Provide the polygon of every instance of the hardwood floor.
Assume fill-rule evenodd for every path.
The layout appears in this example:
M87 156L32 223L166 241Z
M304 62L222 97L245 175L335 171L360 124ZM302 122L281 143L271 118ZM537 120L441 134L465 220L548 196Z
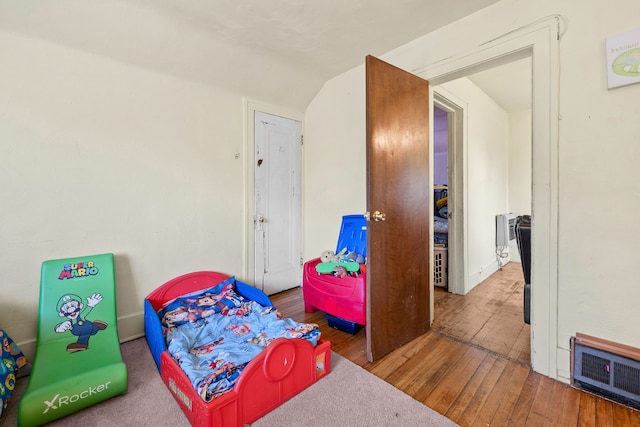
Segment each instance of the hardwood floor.
M304 313L302 289L298 288L271 296L273 302L285 316L300 321L318 323L324 338L332 342L332 350L357 364L462 426L640 426L640 412L584 392L534 372L530 369L529 328L522 320L522 275L519 264L508 264L464 297L435 289L435 319L432 330L375 362L370 364L366 359L366 339L364 330L352 335L329 327L322 312Z
M527 364L531 362L530 343L530 326L523 321L524 277L519 263L509 263L475 288L466 296L452 294L441 288L435 288L435 317L432 328L449 336L467 343L477 345L511 359Z

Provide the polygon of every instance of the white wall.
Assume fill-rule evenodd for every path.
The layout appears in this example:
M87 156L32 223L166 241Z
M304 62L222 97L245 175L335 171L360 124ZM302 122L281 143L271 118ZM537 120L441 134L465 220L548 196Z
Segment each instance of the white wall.
M508 118L509 128L509 156L508 160L509 170L509 178L508 207L509 211L519 215L531 215L531 169L532 165L531 148L531 110L524 110L510 113Z
M497 104L467 78L462 78L439 86L458 99L464 101L468 128L467 155L467 202L469 274L468 281L469 290L476 286L497 270L499 266L496 257L496 215L508 213L509 165L509 123L507 113Z
M142 334L142 300L152 290L174 276L207 268L240 275L244 266L243 121L243 94L237 94L143 69L107 58L4 31L0 37L0 154L0 199L3 204L0 225L0 324L30 356L36 333L40 268L43 260L110 252L116 254L119 327L122 340Z
M306 111L304 156L305 184L303 199L304 216L303 220L304 238L303 258L308 259L318 257L322 251L329 249L335 250L342 216L348 214L364 213L366 209L366 158L364 149L365 139L365 102L364 67L360 66L328 82L310 104Z
M640 151L637 117L639 112L640 84L612 90L606 88L605 41L607 37L638 28L635 11L636 3L630 0L584 2L579 0L548 0L533 2L522 0L505 0L382 56L383 60L410 71L425 67L455 55L463 55L498 37L552 15L559 15L563 34L560 41L559 140L558 165L559 194L557 278L558 290L548 297L558 303L558 324L551 327L557 349L557 369L548 375L567 379L569 367L569 336L581 332L640 348L640 337L630 325L640 324L640 312L636 308L640 293L635 269L640 235L640 223L634 218L640 206L639 172L636 164ZM360 67L326 83L307 111L307 121L324 124L307 130L307 152L321 153L316 144L322 145L322 154L343 150L364 152L364 123L323 122L332 109L340 108L344 115L362 120L364 100L345 102L343 92L350 89L361 95L364 75ZM336 219L344 200L327 198L313 201L305 216L305 223L319 227ZM334 168L331 180L352 183L356 189L364 186L364 172L360 169ZM308 233L305 248L315 250L328 244L323 233ZM307 177L318 176L321 170L308 164ZM349 199L349 204L364 207L364 198ZM308 180L307 195L318 189ZM328 165L329 155L315 159ZM330 229L332 237L336 226L332 223Z
M611 90L607 89L605 58L605 41L607 37L639 28L635 2L618 0L611 2L601 0L588 5L576 1L564 2L562 12L568 16L568 27L561 44L563 61L561 65L559 166L560 170L559 219L559 322L558 347L567 350L570 335L580 332L640 348L640 336L634 326L640 324L638 273L636 268L639 254L640 228L637 215L640 205L640 174L637 161L640 157L640 129L637 122L640 111L640 84ZM568 370L565 358L562 368Z

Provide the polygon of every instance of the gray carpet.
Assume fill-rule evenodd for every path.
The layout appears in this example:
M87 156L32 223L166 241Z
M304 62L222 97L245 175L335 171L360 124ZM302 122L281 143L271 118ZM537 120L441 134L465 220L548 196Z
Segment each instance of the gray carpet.
M456 426L456 424L344 358L332 352L332 370L330 374L254 423L251 427L293 426L326 427L356 426ZM57 421L49 426L64 426L89 425L93 427L130 426L170 426L174 427L189 426L188 422L159 376L145 340L142 338L122 344L122 355L128 369L129 381L128 394L114 398ZM17 403L25 388L27 378L21 378L18 382L8 410L0 421L1 427L17 425Z

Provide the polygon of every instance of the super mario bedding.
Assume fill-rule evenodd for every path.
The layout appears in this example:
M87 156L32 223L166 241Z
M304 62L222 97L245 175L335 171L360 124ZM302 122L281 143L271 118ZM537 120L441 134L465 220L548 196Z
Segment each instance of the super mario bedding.
M237 292L235 279L232 277L213 287L178 297L164 304L158 315L162 323L169 353L188 377L198 395L207 402L232 389L243 370L252 359L260 353L273 341L278 338L301 338L307 340L315 347L320 337L320 332L317 325L300 323L284 317L272 306L264 306L256 301L247 299Z

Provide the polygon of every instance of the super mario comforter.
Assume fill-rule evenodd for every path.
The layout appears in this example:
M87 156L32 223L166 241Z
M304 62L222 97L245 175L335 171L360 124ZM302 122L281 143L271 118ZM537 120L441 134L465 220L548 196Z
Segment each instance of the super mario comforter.
M168 351L188 377L197 393L207 402L232 388L244 367L273 340L277 338L303 338L316 345L320 336L320 332L317 325L296 322L291 319L282 317L278 310L271 306L265 307L254 301L245 299L235 291L235 279L231 278L212 288L176 298L168 303L158 312L163 324Z

